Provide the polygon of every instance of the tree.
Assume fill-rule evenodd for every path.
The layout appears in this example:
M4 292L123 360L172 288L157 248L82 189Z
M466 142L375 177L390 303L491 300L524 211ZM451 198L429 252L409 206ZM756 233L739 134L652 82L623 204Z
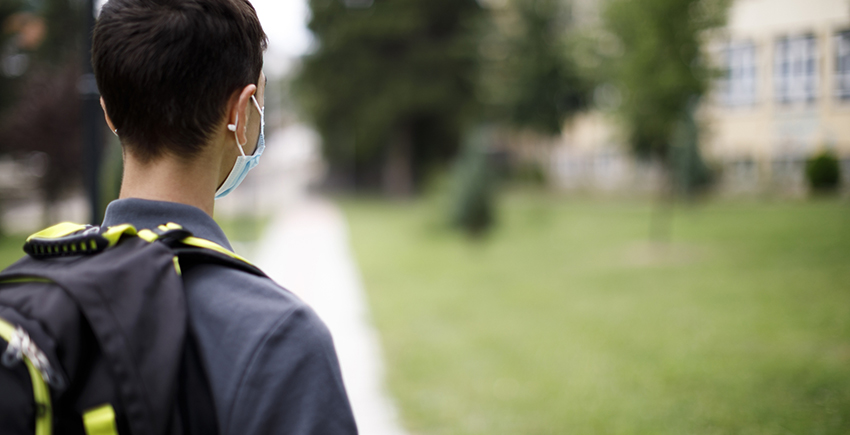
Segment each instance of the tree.
M469 133L462 150L455 163L453 174L450 209L450 222L452 226L463 231L468 235L474 238L482 236L488 232L495 222L495 175L491 166L487 152L488 143L492 141L492 131L487 128L479 128Z
M612 0L605 11L604 20L608 31L615 36L621 48L619 58L613 60L613 79L623 95L620 111L627 127L632 150L640 157L659 159L666 167L669 162L670 141L676 124L686 113L689 101L703 95L709 87L714 71L705 59L702 48L706 31L724 24L727 0Z
M674 127L671 143L670 156L670 162L672 182L677 195L684 198L690 198L712 182L712 172L702 158L699 146L699 130L695 115L698 105L698 99L692 98L683 114Z
M46 212L44 218L51 221L52 206L66 190L75 186L80 177L80 106L77 85L80 72L81 34L84 10L77 0L21 0L16 3L14 8L0 9L0 17L12 32L4 37L4 50L0 55L5 62L13 55L22 62L12 71L5 71L0 86L3 92L0 111L0 152L15 154L39 152L47 156L47 167L40 184Z
M590 87L588 80L581 75L571 55L572 19L570 11L571 2L562 0L513 0L500 10L494 9L492 32L483 42L485 71L484 86L497 118L520 129L530 129L546 135L555 135L560 133L565 120L573 114L585 108Z
M52 207L65 192L78 184L81 160L81 148L80 107L77 89L78 70L74 64L70 64L65 71L31 74L26 81L28 92L25 98L21 98L3 124L0 142L4 143L4 151L14 153L25 153L40 152L47 156L47 166L40 183L46 213L43 214L46 223L53 222Z
M408 195L415 191L433 167L446 161L456 153L462 132L476 113L477 47L478 24L483 12L476 0L310 0L312 16L309 26L318 44L316 51L306 57L295 85L302 108L317 127L323 139L325 155L335 172L348 174L357 186L382 187L387 194Z
M14 104L18 99L29 74L43 74L46 70L59 74L66 69L69 64L79 65L81 27L83 20L83 11L80 7L80 2L73 0L9 0L0 3L0 25L3 31L0 35L0 60L3 66L0 70L0 112Z
M0 114L14 102L15 90L20 88L21 76L25 69L28 58L26 53L21 56L19 44L16 19L24 10L24 1L6 1L0 2L0 39Z
M697 101L707 90L715 74L703 52L703 39L707 37L707 31L724 24L729 0L611 0L604 13L604 21L607 29L615 38L620 48L620 57L611 60L613 80L623 96L619 111L627 129L630 147L638 157L659 162L663 173L662 194L651 224L651 237L658 239L668 239L670 230L670 207L664 207L672 198L675 191L690 192L689 188L676 188L675 183L694 181L686 171L703 167L697 146L698 138L697 125L689 114L689 102ZM686 165L677 170L673 164ZM679 142L675 154L673 144Z

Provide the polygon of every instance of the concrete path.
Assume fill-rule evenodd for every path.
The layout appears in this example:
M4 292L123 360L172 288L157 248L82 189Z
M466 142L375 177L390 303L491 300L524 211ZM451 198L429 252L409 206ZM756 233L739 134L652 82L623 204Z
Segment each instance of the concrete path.
M322 176L323 168L318 152L318 140L314 132L302 126L293 126L271 137L261 163L248 179L252 181L242 198L234 197L230 205L222 203L223 208L251 204L271 215L272 219L258 245L248 255L277 282L298 295L313 308L328 326L333 336L346 386L361 435L403 435L393 403L385 393L382 360L379 337L371 322L359 273L349 247L346 221L340 211L328 200L308 194L309 186Z

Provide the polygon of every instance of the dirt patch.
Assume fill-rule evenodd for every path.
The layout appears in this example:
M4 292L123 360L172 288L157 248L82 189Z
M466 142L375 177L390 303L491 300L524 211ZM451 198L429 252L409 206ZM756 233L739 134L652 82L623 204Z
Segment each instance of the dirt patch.
M703 260L707 254L706 249L700 246L677 243L640 241L632 243L621 248L620 257L624 265L628 267L646 267L669 266L692 264Z

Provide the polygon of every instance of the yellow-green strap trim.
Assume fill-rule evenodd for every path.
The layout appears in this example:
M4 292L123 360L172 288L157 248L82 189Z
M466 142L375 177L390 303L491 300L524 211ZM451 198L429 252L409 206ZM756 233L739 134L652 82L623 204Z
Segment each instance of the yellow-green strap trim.
M152 231L147 229L143 229L138 232L137 236L141 238L146 241L151 243L157 240L159 237L157 234Z
M100 235L108 241L110 247L115 246L123 235L127 235L131 236L138 235L135 227L129 224L124 224L110 227Z
M21 278L12 278L4 279L0 280L0 284L7 284L28 283L36 282L39 283L51 283L52 281L48 279L44 278L36 277L25 277Z
M199 238L192 236L182 239L182 243L188 245L212 250L221 253L230 257L244 262L249 264L253 264L246 259L209 240Z
M203 248L212 250L223 254L246 263L251 264L248 260L214 242L204 239L199 238L192 236L190 236L183 239L181 242L187 245ZM158 227L161 231L176 230L184 229L181 225L171 222Z
M86 435L118 435L115 419L115 413L113 407L108 403L101 406L84 412L83 419Z
M164 231L171 230L179 230L184 228L180 225L173 222L170 222L164 225L160 225L159 228L160 229Z
M85 225L68 222L63 222L50 227L29 236L26 240L28 242L34 239L54 239L66 236L75 232L86 229Z
M31 362L27 357L23 357L30 376L33 389L34 399L37 405L36 410L35 435L52 435L52 408L49 389L40 372ZM16 330L11 324L0 318L0 338L3 338L7 343L10 342Z
M137 236L149 242L156 241L159 237L155 232L145 229L137 231L133 225L126 224L110 227L99 235L107 240L109 247L115 246L123 235ZM65 222L49 228L30 236L27 241L37 238L48 239L63 237L85 228L87 226ZM213 242L208 240L191 236L182 240L183 244L212 250L246 263L251 264L247 259ZM162 231L183 229L179 224L170 222L157 228ZM90 240L90 250L96 249L95 241ZM84 244L80 246L80 251L85 252L89 247ZM67 252L69 246L56 247ZM70 249L75 252L77 247L73 245Z

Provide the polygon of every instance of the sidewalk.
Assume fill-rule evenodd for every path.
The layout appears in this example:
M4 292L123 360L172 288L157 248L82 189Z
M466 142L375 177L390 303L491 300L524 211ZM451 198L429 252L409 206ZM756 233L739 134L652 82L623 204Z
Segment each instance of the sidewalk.
M341 212L327 200L311 196L307 192L309 184L322 174L315 134L303 126L292 126L270 138L266 152L253 177L254 199L249 200L273 217L252 256L257 265L283 286L298 295L314 309L327 325L333 336L344 379L361 435L403 435L393 403L385 394L381 352L378 335L371 323L359 272L349 249L346 222Z

